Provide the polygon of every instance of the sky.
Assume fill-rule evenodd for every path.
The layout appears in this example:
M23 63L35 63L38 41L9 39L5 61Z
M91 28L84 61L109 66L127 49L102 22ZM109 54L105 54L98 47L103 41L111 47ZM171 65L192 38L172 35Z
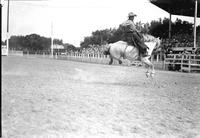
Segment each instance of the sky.
M84 37L91 36L92 32L99 30L107 29L112 28L117 28L120 24L126 20L129 12L133 12L138 15L135 19L135 22L149 23L153 20L169 18L169 13L159 8L152 4L147 0L10 0L9 28L9 35L23 35L23 36L35 33L41 36L48 37L52 37L58 39L62 39L64 43L72 44L77 47L80 47L80 42L84 40ZM7 16L7 0L0 0L3 6L2 11L2 40L6 40ZM172 15L172 21L176 21L176 18L193 23L194 18L190 17L178 16ZM200 25L200 20L198 17L197 21L197 25Z

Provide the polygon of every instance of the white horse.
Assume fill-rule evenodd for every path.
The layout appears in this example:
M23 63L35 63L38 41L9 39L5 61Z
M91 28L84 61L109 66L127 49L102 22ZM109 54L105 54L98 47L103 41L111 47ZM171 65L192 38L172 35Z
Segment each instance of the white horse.
M109 64L111 64L113 63L113 59L115 59L119 61L119 64L123 63L122 62L121 60L122 58L127 59L130 61L137 60L137 59L144 63L148 66L148 71L147 69L146 76L149 77L149 76L153 77L155 73L154 66L149 59L150 58L152 53L154 49L160 46L161 42L161 40L150 35L143 35L145 43L148 47L149 48L147 51L148 55L147 56L139 55L139 51L138 48L131 45L128 45L127 42L122 41L114 42L116 43L111 43L107 45L104 46L104 54L109 55L110 55L110 60Z

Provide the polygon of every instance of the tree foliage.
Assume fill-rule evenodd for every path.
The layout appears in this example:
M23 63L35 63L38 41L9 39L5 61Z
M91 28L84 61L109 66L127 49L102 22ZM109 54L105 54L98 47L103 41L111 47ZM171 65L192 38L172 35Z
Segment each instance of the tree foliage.
M91 36L89 36L85 37L83 42L81 42L81 48L85 48L90 47L90 45L96 46L101 45L107 43L113 43L123 39L123 31L122 31L119 26L118 28L108 29L103 30L99 30L92 32ZM164 18L162 21L161 17L159 20L154 20L149 23L142 24L141 22L138 22L135 24L137 29L138 30L142 33L147 33L153 35L153 36L163 38L163 39L168 38L169 30L169 20L168 18ZM183 21L179 19L176 19L176 21L171 23L172 30L171 32L171 36L184 34L192 36L193 30L193 24L186 21ZM197 37L200 32L200 26L198 26L197 29Z
M29 34L31 35L21 36L13 36L11 37L9 42L10 48L14 49L27 50L37 51L38 50L50 50L51 48L51 38L47 38L36 34ZM120 27L116 28L114 28L99 30L97 30L91 33L91 36L86 36L82 42L80 43L81 49L91 47L97 47L103 45L107 43L113 43L123 39L123 29L122 31ZM165 38L163 39L168 38L169 30L169 19L165 17L162 21L161 17L159 20L154 20L149 23L142 24L141 22L137 22L136 24L136 28L142 33L147 33L152 35L156 37ZM172 27L172 31L171 34L172 36L182 34L186 34L192 36L193 34L193 24L186 21L183 21L179 19L176 19L176 21L171 23ZM54 44L62 45L66 48L65 49L70 51L79 50L79 48L77 48L71 44L66 43L65 45L61 39L54 39ZM197 29L197 38L200 39L200 26L198 26ZM6 42L2 42L2 44L6 44Z
M112 36L111 29L107 29L103 30L99 30L92 32L92 36L89 36L85 37L83 42L81 42L81 48L87 48L91 46L89 45L102 45L108 42L108 41L111 37Z
M21 36L11 36L10 40L9 41L9 48L13 49L22 50L27 51L25 50L31 51L46 50L50 50L51 48L51 38L47 38L39 35L37 34L29 34L31 35ZM54 39L53 42L55 44L62 45L66 48L64 49L76 49L75 46L74 46L71 44L65 43L67 44L63 44L63 40L59 39Z
M169 19L167 18L162 19L164 20L160 19L158 20L160 21L152 21L150 25L149 32L151 34L157 37L166 38L168 38L169 30ZM176 21L171 23L171 34L172 36L182 34L192 35L193 29L193 24L186 21L183 21L179 19L176 19Z

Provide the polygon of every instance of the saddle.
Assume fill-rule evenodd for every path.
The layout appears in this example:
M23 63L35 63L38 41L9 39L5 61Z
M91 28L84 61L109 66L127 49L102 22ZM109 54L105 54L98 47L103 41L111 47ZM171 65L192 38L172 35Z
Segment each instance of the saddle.
M141 52L145 50L143 49L142 48L140 45L138 45L136 41L138 40L135 40L133 36L132 35L131 33L130 35L126 35L126 37L124 37L124 41L127 42L128 46L132 46L138 48L139 50L139 56L143 54L145 52Z

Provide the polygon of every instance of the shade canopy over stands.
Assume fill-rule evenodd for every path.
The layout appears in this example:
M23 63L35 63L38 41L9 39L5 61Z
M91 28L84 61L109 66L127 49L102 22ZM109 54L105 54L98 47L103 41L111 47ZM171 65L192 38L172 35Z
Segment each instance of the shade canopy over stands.
M171 15L178 15L194 17L194 48L196 48L196 18L199 17L200 17L200 11L198 14L197 9L200 9L200 0L150 0L151 3L164 10L170 14L169 32L169 38L171 38Z
M195 9L195 0L150 0L151 3L164 10L173 15L180 15L194 17ZM200 9L200 0L197 0L198 5L197 8ZM200 11L197 15L197 17L200 17Z

